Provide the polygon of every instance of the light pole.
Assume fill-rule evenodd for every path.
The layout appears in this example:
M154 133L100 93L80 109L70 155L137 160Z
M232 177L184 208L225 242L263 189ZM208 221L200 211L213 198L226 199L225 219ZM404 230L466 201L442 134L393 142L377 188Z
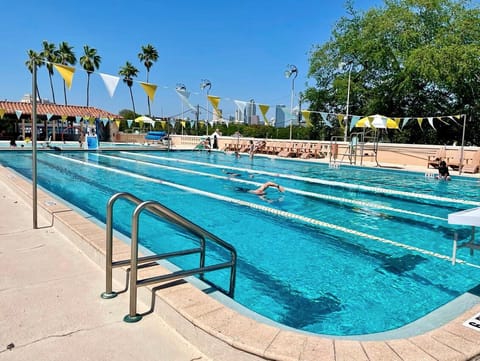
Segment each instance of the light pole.
M292 139L292 135L293 117L293 113L294 93L294 83L296 78L298 74L298 70L296 66L294 65L287 65L287 68L284 73L286 78L292 78L291 91L291 99L290 116L291 114L290 121L290 135L289 137L291 141ZM291 76L294 75L293 77Z
M348 137L348 130L349 110L350 93L351 81L351 72L353 67L353 63L354 62L350 61L346 63L339 63L342 68L342 70L345 66L349 66L348 73L347 97L346 108L345 124L344 135L344 142L346 142Z
M203 90L206 88L207 88L206 105L206 134L208 137L208 117L209 103L208 96L212 85L210 81L206 79L203 79L202 78L200 88L201 86L201 90Z
M187 89L185 85L182 83L177 83L176 87L176 91L182 96L186 96ZM184 103L183 99L179 99L181 100L181 117L178 118L181 120L183 120L184 110ZM182 124L182 136L183 134L183 126Z

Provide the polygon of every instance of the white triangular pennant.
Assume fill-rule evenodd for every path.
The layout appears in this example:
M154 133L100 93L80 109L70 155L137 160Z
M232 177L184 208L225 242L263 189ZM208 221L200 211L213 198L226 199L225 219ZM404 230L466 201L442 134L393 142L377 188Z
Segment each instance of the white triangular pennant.
M246 101L234 100L234 102L237 106L241 112L243 114L245 110L247 102Z
M410 118L403 118L402 121L401 129L403 129L403 127L412 119Z
M116 76L111 75L102 73L98 73L101 77L104 82L105 85L110 96L111 97L113 97L115 91L118 84L120 78Z
M320 114L326 126L330 127L331 129L332 125L329 119L328 120L328 116L329 114L324 112L320 112Z
M180 98L183 104L191 110L196 111L196 108L190 103L188 99L190 95L191 94L187 91L183 89L176 89L176 91Z

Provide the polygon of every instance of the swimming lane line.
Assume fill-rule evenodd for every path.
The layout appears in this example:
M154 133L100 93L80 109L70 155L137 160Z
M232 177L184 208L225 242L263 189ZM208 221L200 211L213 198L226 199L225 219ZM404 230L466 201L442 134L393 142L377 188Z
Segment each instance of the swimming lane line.
M364 207L386 210L396 213L401 213L426 218L443 221L447 221L447 219L440 217L402 209L381 205L374 203L339 197L332 196L324 194L310 192L289 188L285 188L288 192L319 199L335 202L354 205ZM231 181L245 184L254 185L258 187L262 185L262 183L230 177L216 175L214 174L197 171L176 167L168 166L161 164L142 161L141 160L124 158L110 155L100 154L96 154L97 156L115 159L128 162L144 164L145 165L170 170L174 170L185 173Z
M445 202L476 206L480 206L480 202L460 199L454 199L446 197L408 192L390 189L341 182L324 180L315 178L303 177L293 175L269 172L268 171L254 170L223 165L217 165L204 162L193 161L174 158L161 157L157 156L128 152L121 152L124 153L131 154L142 157L154 158L164 160L190 164L200 165L213 168L227 169L239 171L251 174L260 174L275 177L301 181L324 185L341 187L356 190L360 190L373 193L378 193L395 195L399 195L410 198L417 198L437 201L442 203Z
M75 163L85 165L115 173L164 185L192 193L201 195L230 203L255 209L289 219L296 220L321 227L335 230L343 233L357 236L412 251L425 255L452 262L451 257L417 247L390 240L380 237L322 221L292 213L241 200L212 193L189 187L162 180L144 176L125 171L104 166L51 153L48 153L49 156L61 158ZM476 268L480 268L480 266L465 261L460 259L456 259L457 263L469 266Z

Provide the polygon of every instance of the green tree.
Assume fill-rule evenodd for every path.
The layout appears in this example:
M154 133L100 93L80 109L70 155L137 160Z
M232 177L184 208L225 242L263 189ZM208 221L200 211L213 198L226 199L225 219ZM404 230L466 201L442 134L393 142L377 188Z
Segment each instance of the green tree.
M33 71L34 67L40 68L44 63L43 61L43 57L37 52L33 50L28 50L27 52L28 58L25 64L32 75L33 75ZM37 97L41 103L41 99L38 86L38 82L36 85L36 95L32 95Z
M132 103L133 111L136 117L135 105L132 88L133 82L133 78L137 77L138 73L138 69L131 64L131 63L127 61L124 66L120 68L119 75L123 77L123 82L128 86Z
M67 42L61 42L58 47L57 58L60 64L73 66L74 65L75 65L77 60L75 54L73 50L73 47L69 46ZM63 82L64 95L65 105L67 105L66 84L65 79Z
M368 115L379 113L395 117L417 117L461 114L470 109L472 116L477 120L480 106L476 96L480 92L478 75L480 66L480 8L467 0L385 0L384 5L361 13L353 9L353 1L346 1L347 15L338 21L332 33L331 40L322 45L314 46L311 51L309 75L316 80L316 88L309 89L306 94L312 109L328 112L345 113L348 87L348 72L338 67L341 62L351 62L352 66L350 90L349 114ZM439 123L435 130L428 125L422 130L415 121L410 123L403 131L392 136L393 141L401 138L410 142L445 143L461 137L458 132L462 128L447 124ZM480 143L479 121L468 125L478 131L468 132L468 142ZM340 128L333 132L338 136Z
M54 44L47 41L43 41L42 44L43 49L42 50L41 55L45 61L46 66L48 73L52 96L52 100L55 105L56 103L53 83L53 74L54 76L53 64L58 61L58 53Z
M89 45L84 45L83 50L84 48L84 54L80 58L80 63L83 68L87 73L86 101L86 106L89 107L89 95L90 77L93 72L99 68L101 61L101 56L97 54L97 50L88 46Z
M157 61L159 56L157 50L151 45L149 44L145 46L140 47L142 51L138 54L138 58L142 61L146 69L147 73L146 81L148 84L149 80L149 75L150 69L153 65L153 63ZM150 101L148 96L147 95L148 113L151 117Z

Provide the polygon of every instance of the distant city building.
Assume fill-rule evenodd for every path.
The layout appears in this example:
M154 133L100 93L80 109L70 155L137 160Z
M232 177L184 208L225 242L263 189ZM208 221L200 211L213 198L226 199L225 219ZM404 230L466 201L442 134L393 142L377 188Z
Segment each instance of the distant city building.
M285 113L286 106L284 105L277 105L276 108L275 123L275 127L280 128L288 126L290 124L286 124Z
M260 123L260 117L257 115L252 115L250 118L250 123L248 124L253 125L259 125Z
M244 115L245 123L249 125L253 124L252 123L252 117L256 115L256 105L254 100L253 99L249 102L247 103L245 108Z
M245 123L244 119L244 115L242 111L241 110L237 108L235 111L235 122L238 123Z
M19 101L22 103L32 103L33 98L31 94L24 94L21 100ZM44 104L53 104L47 99L42 99L40 100L37 96L37 102Z

